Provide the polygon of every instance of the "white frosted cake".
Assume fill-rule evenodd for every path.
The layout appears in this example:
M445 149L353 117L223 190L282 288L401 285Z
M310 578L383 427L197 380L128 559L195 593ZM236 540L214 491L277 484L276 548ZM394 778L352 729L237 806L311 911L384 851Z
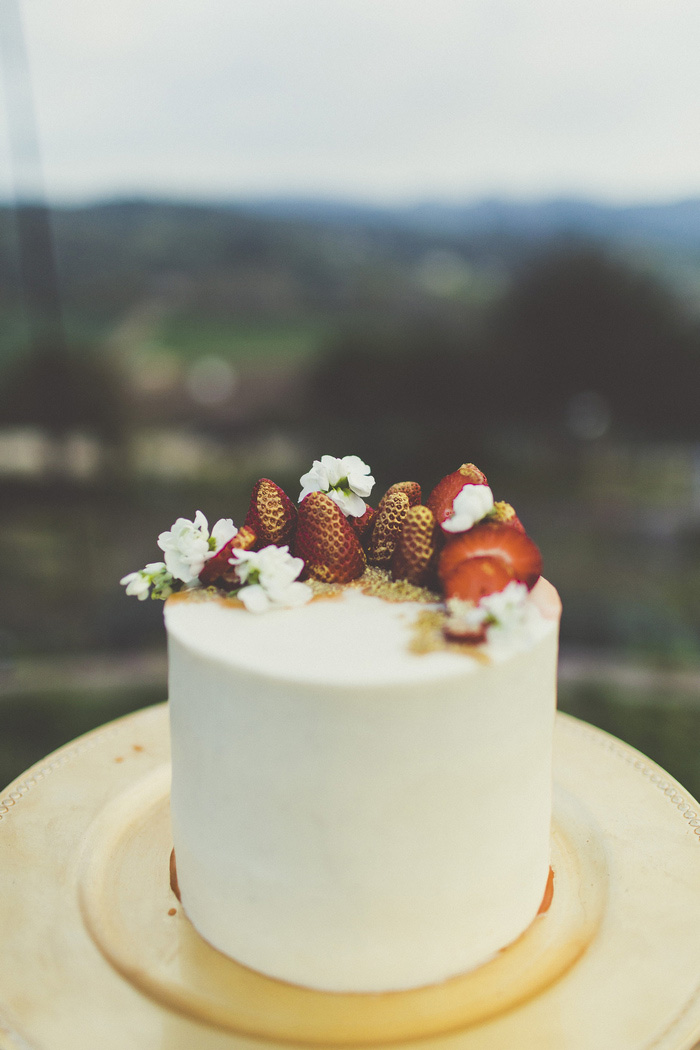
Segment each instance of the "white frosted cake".
M414 482L392 486L374 514L362 500L368 467L354 484L347 457L324 475L325 456L303 480L299 512L271 481L258 482L243 529L219 521L210 534L204 517L179 521L158 540L167 558L125 578L129 593L167 597L172 757L172 827L181 905L198 932L218 950L269 976L328 992L380 992L432 984L480 965L523 933L538 914L549 876L552 749L560 604L554 588L539 576L539 554L508 505L494 503L483 475L467 464L437 486L424 506ZM349 510L333 494L358 497Z

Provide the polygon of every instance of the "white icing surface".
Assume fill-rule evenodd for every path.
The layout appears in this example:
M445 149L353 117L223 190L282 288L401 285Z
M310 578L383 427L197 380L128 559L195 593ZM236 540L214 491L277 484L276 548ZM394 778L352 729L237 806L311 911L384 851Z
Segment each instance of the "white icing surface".
M169 638L173 767L172 824L183 907L200 933L220 950L259 971L296 983L336 991L383 991L433 983L476 966L516 938L534 918L544 891L549 862L552 739L555 699L557 620L539 617L539 634L529 647L487 664L450 652L416 656L407 652L411 619L424 607L395 605L348 591L345 598L257 616L214 602L168 601L165 612Z
M465 653L439 652L418 655L408 651L412 626L420 613L432 606L415 603L390 603L349 588L339 597L316 600L302 608L273 610L258 618L241 608L215 601L177 600L166 605L165 614L168 633L202 655L245 670L294 681L345 686L426 681L469 674L480 664ZM553 630L552 622L542 617L533 604L527 633L530 644ZM494 660L508 659L512 649L520 648L521 639L515 638L511 647L500 643L489 652Z

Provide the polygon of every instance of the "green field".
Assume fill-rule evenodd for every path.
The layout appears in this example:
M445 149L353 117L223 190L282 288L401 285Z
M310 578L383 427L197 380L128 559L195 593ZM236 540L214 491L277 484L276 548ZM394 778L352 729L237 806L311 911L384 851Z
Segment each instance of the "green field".
M280 360L300 361L313 356L324 346L332 329L330 322L321 318L311 318L295 321L279 322L257 321L238 321L234 319L220 319L190 314L176 313L167 317L156 327L151 340L151 348L171 352L186 360L206 355L219 356L234 363Z

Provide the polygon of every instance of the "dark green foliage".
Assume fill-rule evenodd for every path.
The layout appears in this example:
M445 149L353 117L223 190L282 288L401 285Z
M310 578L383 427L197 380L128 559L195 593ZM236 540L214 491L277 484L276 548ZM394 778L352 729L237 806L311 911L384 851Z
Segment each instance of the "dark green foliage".
M559 689L559 708L599 727L630 744L659 764L682 784L695 798L700 798L700 706L687 696L669 691L642 691L605 684L568 684Z
M11 695L0 697L0 712L3 722L3 733L0 739L0 791L37 761L75 738L105 723L145 706L163 701L166 697L165 687L131 688L125 685L122 690L63 693L38 693L34 695Z
M649 434L658 437L697 437L699 433L700 385L700 332L675 296L654 277L640 272L596 248L576 247L552 251L522 274L503 303L494 336L506 363L504 397L519 418L540 420L561 428L570 399L581 392L595 392L609 404L617 433Z
M14 361L4 375L0 393L0 416L6 426L40 426L57 436L73 430L83 430L96 434L112 445L121 443L125 436L127 421L127 399L124 380L116 366L105 354L86 350L67 351L46 345L34 349L25 356Z

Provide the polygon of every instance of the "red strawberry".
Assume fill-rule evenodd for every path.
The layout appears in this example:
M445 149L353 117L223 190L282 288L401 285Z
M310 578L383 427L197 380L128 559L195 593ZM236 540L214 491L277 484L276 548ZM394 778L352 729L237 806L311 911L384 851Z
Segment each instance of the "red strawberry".
M437 553L439 537L439 529L431 511L425 505L416 505L408 509L391 561L391 572L394 579L405 579L414 584L421 585L425 584L431 575Z
M317 491L307 494L299 506L296 535L293 549L295 555L302 558L305 563L303 577L311 576L326 583L347 583L359 577L364 571L366 564L365 556L356 533L337 504L324 493Z
M513 525L487 519L478 523L469 530L456 536L447 543L441 554L438 569L441 580L445 583L460 563L473 558L497 558L504 562L513 579L524 582L531 590L541 573L542 564L539 549L525 533Z
M461 561L444 581L445 598L457 598L477 604L485 596L503 590L514 578L512 571L506 562L499 557L487 556L477 556Z
M448 639L470 644L474 645L481 644L487 640L487 629L485 623L480 629L466 624L460 620L459 616L448 616L445 621L443 627L443 633Z
M368 539L370 535L376 515L376 511L367 503L365 511L362 516L348 516L347 520L353 528L361 540Z
M467 463L462 465L459 469L443 478L434 488L426 501L426 505L430 508L439 525L452 515L454 498L466 484L482 485L488 485L487 477L473 464Z
M258 546L262 548L270 544L279 546L289 543L293 534L297 518L297 510L295 505L279 486L267 478L261 478L253 487L249 509L244 524L251 527L257 536Z
M226 584L233 585L237 583L234 569L230 562L234 549L250 550L255 546L257 537L251 528L243 525L232 539L227 542L223 547L206 562L199 575L200 581L206 586L212 585L219 581L222 586Z

